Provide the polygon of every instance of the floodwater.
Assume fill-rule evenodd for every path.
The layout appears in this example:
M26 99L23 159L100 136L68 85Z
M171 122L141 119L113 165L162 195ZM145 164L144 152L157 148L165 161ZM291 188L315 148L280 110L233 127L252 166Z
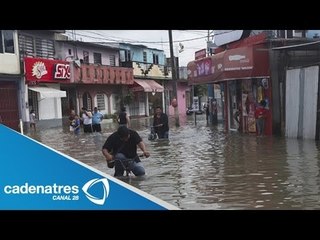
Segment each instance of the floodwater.
M146 176L142 177L131 176L122 180L133 186L157 197L182 209L219 209L223 210L236 209L320 209L320 179L319 172L320 166L319 143L313 140L303 140L274 137L262 137L225 131L222 124L211 126L207 124L204 115L197 115L195 120L194 116L180 116L179 122L180 126L176 127L174 118L170 119L170 141L149 141L148 137L150 122L149 118L132 120L132 128L138 131L151 154L150 158L141 158L146 170ZM39 131L35 133L28 133L27 135L49 146L105 173L113 175L114 169L109 169L101 152L102 147L107 137L118 127L113 123L104 123L102 134L98 133L74 135L68 131L68 126Z

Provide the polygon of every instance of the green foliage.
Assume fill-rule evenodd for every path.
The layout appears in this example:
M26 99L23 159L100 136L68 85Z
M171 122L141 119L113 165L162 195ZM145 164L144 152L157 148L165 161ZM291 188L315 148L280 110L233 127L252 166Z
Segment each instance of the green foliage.
M104 119L115 119L113 120L117 119L117 114L104 114Z
M208 88L206 84L204 85L198 85L194 86L195 96L207 96L208 94Z
M133 102L134 98L134 94L131 92L127 92L129 93L125 96L124 96L123 100L123 104L125 105L129 105Z

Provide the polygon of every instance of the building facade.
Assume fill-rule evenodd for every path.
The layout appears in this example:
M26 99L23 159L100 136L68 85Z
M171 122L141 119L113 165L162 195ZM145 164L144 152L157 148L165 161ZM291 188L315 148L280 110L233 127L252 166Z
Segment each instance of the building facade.
M320 42L315 31L310 35L308 30L252 30L251 33L246 32L246 36L242 37L243 31L236 31L224 39L219 36L216 47L212 56L193 61L188 64L188 79L190 84L211 84L220 83L224 105L223 110L226 129L256 134L254 111L261 99L266 100L268 112L265 129L265 134L307 139L319 139L320 135L319 88L319 60L320 52L319 48ZM240 124L236 120L236 115L240 110Z
M269 58L268 51L260 51L260 49L266 49L266 35L263 33L249 37L232 44L228 44L228 48L224 45L217 49L214 55L190 62L188 65L189 75L189 80L191 84L220 84L223 93L224 111L223 115L225 119L225 123L226 129L248 133L255 133L256 129L254 112L259 102L263 99L267 101L268 116L266 120L265 135L271 135L272 129L272 99L269 62ZM237 116L240 111L240 117Z
M70 64L71 68L71 76L70 81L62 85L62 89L67 92L67 97L62 103L62 107L64 115L68 115L72 109L79 113L81 108L85 107L90 110L96 107L104 114L111 115L119 112L121 105L125 105L125 98L127 95L129 86L133 85L133 69L129 67L122 67L119 63L119 48L115 46L111 46L77 41L66 40L62 40L57 42L59 49L57 54L58 58L67 60Z
M133 99L128 104L131 116L148 116L153 115L155 106L161 106L166 113L166 101L168 93L165 88L165 82L172 78L168 70L166 64L166 57L163 50L153 48L149 48L143 45L136 45L125 43L119 43L120 51L120 56L121 66L133 67L134 83L130 88L130 93Z
M24 74L21 80L23 82L20 94L22 101L21 107L22 111L22 118L26 127L29 120L30 111L35 111L37 121L37 125L41 128L53 127L62 125L62 118L61 99L66 97L66 92L60 90L61 83L70 81L70 67L69 62L65 61L57 60L56 53L56 38L65 31L62 30L18 30L18 36L21 70Z

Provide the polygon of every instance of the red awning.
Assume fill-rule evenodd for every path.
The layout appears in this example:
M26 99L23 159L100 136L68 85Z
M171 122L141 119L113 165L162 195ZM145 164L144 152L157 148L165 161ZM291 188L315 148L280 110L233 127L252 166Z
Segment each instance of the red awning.
M230 49L212 56L190 62L187 67L188 71L188 78L189 84L207 84L230 80L254 78L259 77L270 77L269 68L269 58L267 49L256 45L257 46L239 47L241 48Z
M164 87L156 82L157 81L151 80L146 80L138 79L134 79L134 83L135 82L131 88L130 86L131 91L135 92L136 91L153 92L162 92L164 91Z

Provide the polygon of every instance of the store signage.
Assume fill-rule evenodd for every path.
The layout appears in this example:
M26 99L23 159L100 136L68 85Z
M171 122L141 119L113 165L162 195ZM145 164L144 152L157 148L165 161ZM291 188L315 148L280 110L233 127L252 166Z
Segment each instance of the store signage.
M70 80L71 74L70 67L70 63L66 61L58 60L54 60L39 58L24 58L25 74L26 82L31 84L35 84L39 82L61 82L61 81L65 82Z

